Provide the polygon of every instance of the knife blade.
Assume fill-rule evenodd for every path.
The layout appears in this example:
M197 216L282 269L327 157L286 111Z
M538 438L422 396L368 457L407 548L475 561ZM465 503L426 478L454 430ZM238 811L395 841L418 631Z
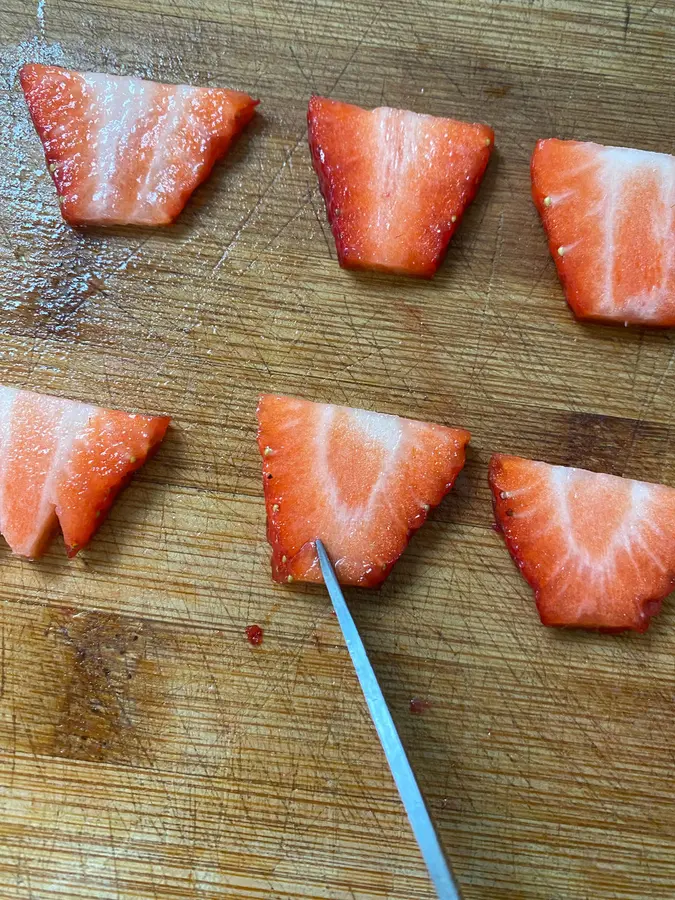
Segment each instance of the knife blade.
M461 896L443 851L420 789L355 623L344 598L331 562L321 541L317 539L316 546L323 577L369 710L402 802L437 894L441 900L461 900Z

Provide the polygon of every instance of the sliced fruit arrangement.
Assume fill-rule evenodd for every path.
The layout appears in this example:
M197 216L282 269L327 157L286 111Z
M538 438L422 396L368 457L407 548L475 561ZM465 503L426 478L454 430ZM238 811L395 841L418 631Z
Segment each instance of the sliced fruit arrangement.
M465 210L476 194L494 145L494 132L487 126L384 107L369 111L347 103L315 96L309 102L308 117L310 149L335 240L340 265L347 268L372 269L430 278L436 271Z
M467 431L352 408L316 403L284 396L263 395L258 404L258 442L263 461L263 476L267 515L267 536L272 548L272 570L275 581L322 581L314 540L323 540L341 583L371 587L381 584L407 545L411 534L424 523L430 508L437 505L452 486L465 461L465 448L471 436Z
M197 186L208 177L215 162L225 155L233 139L253 117L258 102L244 93L225 89L162 84L136 78L70 71L56 66L29 64L20 69L20 80L33 121L44 147L46 159L58 192L62 215L72 225L102 224L166 225L174 221Z
M667 326L675 324L675 157L665 154L582 142L551 139L537 142L531 164L533 197L548 236L549 246L570 306L577 317L602 321Z
M35 558L42 554L59 523L68 553L72 557L87 544L101 523L120 489L162 441L170 421L169 417L140 415L106 409L70 400L0 386L0 531L15 554Z
M496 520L512 557L534 591L540 616L544 625L585 627L611 631L646 631L652 616L659 612L663 598L675 587L675 489L574 468L563 467L511 456L495 455L491 460L489 474Z

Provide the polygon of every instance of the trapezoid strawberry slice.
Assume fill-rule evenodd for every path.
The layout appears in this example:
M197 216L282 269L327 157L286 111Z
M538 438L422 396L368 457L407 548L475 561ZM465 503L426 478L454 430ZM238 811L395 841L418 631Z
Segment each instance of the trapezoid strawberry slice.
M464 465L465 448L470 438L468 431L372 412L275 395L262 395L258 407L258 442L263 461L263 477L267 516L267 535L272 548L272 574L276 581L322 581L314 540L321 539L334 563L338 579L344 584L377 587L387 576L409 541L410 535L424 523L430 508L440 503Z
M104 519L118 492L164 438L170 419L164 416L147 416L106 409L71 400L0 386L0 531L15 554L35 558L43 553L56 528L60 524L69 557L73 556L87 544Z
M545 625L585 627L609 631L644 631L675 584L675 488L499 454L493 456L488 470L496 520L512 557L534 591L541 620Z
M549 246L570 307L578 318L609 322L663 326L675 326L675 157L667 154L581 142L550 139L537 142L531 161L532 194L548 237Z
M335 240L340 265L347 268L371 269L430 278L436 271L465 210L477 192L494 145L494 133L490 127L384 107L370 110L314 95L308 107L309 146Z
M241 92L225 89L163 84L135 78L95 73L81 73L54 66L27 64L20 70L20 79L31 116L43 146L48 167L57 189L62 215L72 226L126 224L153 226L170 224L177 218L195 188L208 177L216 161L225 155L232 141L253 116L258 101Z

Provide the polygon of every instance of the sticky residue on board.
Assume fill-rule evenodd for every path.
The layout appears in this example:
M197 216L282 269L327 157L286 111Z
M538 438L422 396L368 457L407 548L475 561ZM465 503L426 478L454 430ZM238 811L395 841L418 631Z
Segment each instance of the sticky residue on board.
M145 623L98 611L76 612L70 608L52 611L47 637L51 638L57 675L53 687L46 695L54 698L56 704L51 752L68 758L103 761L131 762L148 756L144 746L148 731L148 719L164 707L159 701L163 682L157 666L148 658L154 636ZM153 720L152 731L158 734L158 722Z

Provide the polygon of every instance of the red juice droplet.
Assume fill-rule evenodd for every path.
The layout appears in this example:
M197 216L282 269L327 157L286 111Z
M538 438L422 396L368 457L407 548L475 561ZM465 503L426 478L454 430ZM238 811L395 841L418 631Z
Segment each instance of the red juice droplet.
M249 642L254 646L259 646L263 640L263 629L257 624L247 626L246 630L246 634Z
M410 700L409 707L410 713L414 715L421 715L429 709L432 705L430 701L415 697Z

